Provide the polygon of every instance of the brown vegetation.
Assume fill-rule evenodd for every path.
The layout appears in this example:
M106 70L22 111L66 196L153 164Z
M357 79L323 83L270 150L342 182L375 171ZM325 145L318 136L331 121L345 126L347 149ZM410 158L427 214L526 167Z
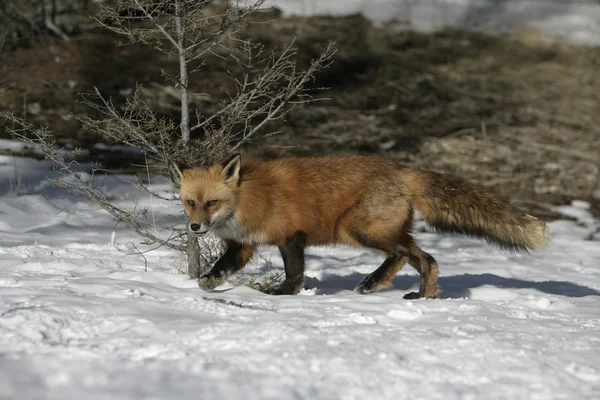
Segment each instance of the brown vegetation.
M280 133L249 145L246 151L268 157L286 154L375 153L416 167L458 174L494 189L534 215L552 217L551 206L578 199L591 201L597 216L600 209L600 49L572 46L565 43L543 41L531 30L500 37L450 30L434 34L422 34L398 30L391 26L375 27L361 17L337 18L280 18L273 12L254 17L263 21L247 28L244 34L271 47L281 47L296 36L301 68L318 54L330 39L336 41L338 48L334 65L320 74L313 86L330 88L319 95L331 99L313 103L288 114L285 120L266 127L265 133L276 130ZM114 45L115 37L104 32L73 37L71 42L17 50L4 57L0 73L9 83L0 93L0 107L27 113L31 121L51 125L58 136L85 146L97 139L83 136L77 124L62 117L67 113L90 114L92 110L77 104L77 93L95 86L118 103L140 82L144 85L143 93L162 114L177 115L177 92L162 83L161 70L174 71L176 64L139 45L120 47ZM192 99L194 105L209 114L215 111L230 89L228 70L238 64L217 54L210 57L203 70L191 81L192 91L204 93Z

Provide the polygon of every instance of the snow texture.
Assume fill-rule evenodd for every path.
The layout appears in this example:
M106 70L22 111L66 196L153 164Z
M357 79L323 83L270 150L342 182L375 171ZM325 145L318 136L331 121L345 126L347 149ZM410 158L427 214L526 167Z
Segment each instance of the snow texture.
M547 34L559 36L580 44L600 45L600 3L593 0L326 0L267 0L267 5L279 8L286 15L326 15L341 16L359 13L377 22L398 21L400 27L430 32L447 27L456 27L493 33L512 31L524 27L534 27Z
M600 397L600 227L583 201L557 208L569 218L548 224L553 238L547 249L529 256L505 253L468 238L435 234L422 230L416 235L420 245L440 261L442 293L441 299L406 301L401 296L417 288L417 274L407 266L394 280L394 287L366 297L352 292L355 285L382 262L382 257L365 250L342 247L311 248L307 253L307 288L297 296L267 296L242 284L282 270L282 261L276 249L268 247L239 275L212 293L204 292L181 271L186 263L178 253L162 248L138 255L130 242L138 239L91 203L55 188L44 177L50 173L47 162L4 156L0 158L0 336L0 399L333 399L596 399ZM104 184L119 205L150 205L150 200L123 176L112 176ZM179 204L152 203L156 223L184 222ZM18 194L9 190L12 180L20 174L22 182ZM172 190L168 184L156 177L156 189Z

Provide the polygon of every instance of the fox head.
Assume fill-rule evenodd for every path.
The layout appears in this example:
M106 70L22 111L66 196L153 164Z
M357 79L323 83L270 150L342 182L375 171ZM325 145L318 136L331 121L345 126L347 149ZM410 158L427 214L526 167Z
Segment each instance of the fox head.
M180 178L180 199L189 218L189 226L192 231L205 234L209 229L218 229L225 226L234 216L237 198L241 160L240 154L235 154L209 167L198 167L187 169L176 168Z

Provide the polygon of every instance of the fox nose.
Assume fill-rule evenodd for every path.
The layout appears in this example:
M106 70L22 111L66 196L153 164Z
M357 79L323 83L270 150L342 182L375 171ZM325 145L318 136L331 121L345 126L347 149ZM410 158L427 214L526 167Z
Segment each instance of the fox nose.
M195 223L194 223L190 225L191 230L194 231L198 231L200 229L200 225Z

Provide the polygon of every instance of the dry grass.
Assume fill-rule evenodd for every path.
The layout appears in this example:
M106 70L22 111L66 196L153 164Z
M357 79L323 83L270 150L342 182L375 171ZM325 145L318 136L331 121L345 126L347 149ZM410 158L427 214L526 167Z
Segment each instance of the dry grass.
M326 94L332 101L301 110L289 118L289 133L271 138L271 144L297 147L276 150L277 154L291 152L307 154L338 152L377 153L416 167L458 174L492 188L532 214L548 218L553 218L552 205L566 203L575 198L591 201L595 214L600 216L600 48L573 47L563 42L543 40L536 31L524 30L510 36L496 37L450 30L431 35L397 31L390 28L376 28L354 19L312 19L309 26L318 32L341 36L341 61L330 79L322 78L332 87ZM315 38L308 34L308 40L314 44ZM342 41L352 36L352 44ZM320 24L327 24L329 30L320 28Z

